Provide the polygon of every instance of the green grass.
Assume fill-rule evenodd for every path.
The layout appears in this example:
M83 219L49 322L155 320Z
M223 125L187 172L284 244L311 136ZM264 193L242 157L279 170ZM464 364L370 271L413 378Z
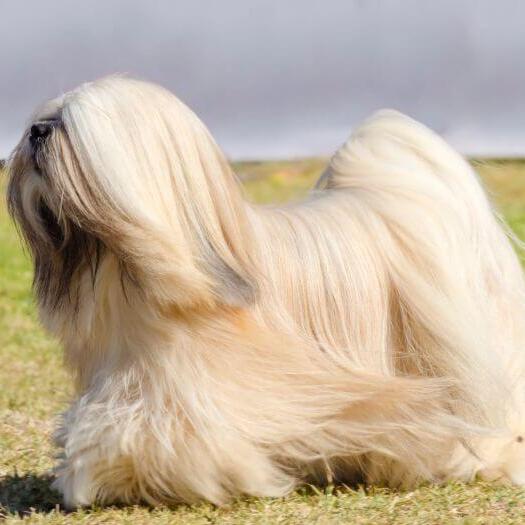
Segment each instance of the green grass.
M0 207L0 519L9 524L18 522L54 524L84 523L95 524L234 524L333 524L337 523L368 524L501 524L525 522L525 491L514 487L481 483L426 486L407 492L368 488L354 489L343 488L322 490L304 488L283 499L244 499L224 508L216 508L206 504L190 507L152 509L142 506L97 508L68 513L60 509L60 497L50 489L51 479L48 472L53 463L53 450L49 441L54 416L65 406L71 391L69 380L62 367L60 349L41 329L36 318L30 289L31 265L7 216L2 196ZM323 169L323 161L314 159L300 161L238 164L237 169L244 181L248 196L258 202L279 202L299 197L310 188ZM493 197L518 236L525 240L525 161L497 161L488 163L474 162ZM5 178L0 172L0 191L5 189Z

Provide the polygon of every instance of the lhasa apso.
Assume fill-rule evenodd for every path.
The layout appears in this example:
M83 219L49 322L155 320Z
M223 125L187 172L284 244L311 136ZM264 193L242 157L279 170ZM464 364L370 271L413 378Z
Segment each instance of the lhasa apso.
M247 202L226 160L202 122L170 92L151 84L117 76L84 85L47 104L36 113L10 160L9 208L30 247L35 269L34 285L43 324L63 342L66 363L75 378L77 398L64 416L55 441L63 451L56 482L68 507L118 501L157 504L204 499L219 504L239 495L282 496L302 482L352 481L407 486L425 480L470 479L477 474L525 483L525 289L522 271L504 226L497 220L474 172L464 160L428 129L397 112L385 111L370 119L336 152L318 186L305 202L282 207L261 207Z

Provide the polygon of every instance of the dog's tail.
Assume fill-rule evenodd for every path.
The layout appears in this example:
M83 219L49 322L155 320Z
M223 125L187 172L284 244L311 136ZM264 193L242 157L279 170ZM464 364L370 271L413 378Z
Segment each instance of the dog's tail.
M362 213L363 225L376 240L387 268L393 291L391 323L402 348L397 367L403 373L451 378L458 388L450 400L450 410L466 421L494 428L513 428L519 433L525 431L523 413L525 386L523 348L525 340L525 286L521 266L509 240L509 232L494 213L476 174L468 163L439 137L424 126L395 111L381 111L360 127L332 158L324 180L327 191L351 191L359 205L356 214Z

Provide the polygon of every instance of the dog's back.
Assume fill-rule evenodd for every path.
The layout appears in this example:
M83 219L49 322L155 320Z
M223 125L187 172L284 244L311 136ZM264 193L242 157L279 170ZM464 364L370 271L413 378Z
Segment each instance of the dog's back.
M456 385L451 403L455 414L472 424L507 430L501 443L514 441L514 436L525 430L522 419L525 327L524 285L521 267L502 225L495 216L474 171L467 162L435 134L417 122L394 111L382 111L365 123L336 153L323 177L324 190L314 193L308 202L268 212L265 218L268 237L263 235L268 273L274 286L272 293L279 295L296 323L319 343L321 350L339 362L392 376L405 374L454 378ZM516 476L514 459L498 466L510 477ZM500 449L496 445L484 462L495 466ZM471 476L478 467L473 460L468 468L463 460L464 476Z

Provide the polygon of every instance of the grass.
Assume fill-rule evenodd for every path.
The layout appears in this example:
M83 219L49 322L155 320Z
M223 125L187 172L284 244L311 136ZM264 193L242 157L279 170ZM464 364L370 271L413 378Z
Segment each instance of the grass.
M141 506L96 508L67 513L60 509L60 497L50 489L51 478L48 472L53 463L53 450L49 442L54 417L66 404L71 392L69 380L62 367L60 349L41 329L36 318L30 289L31 265L8 218L2 198L0 205L0 521L7 523L82 524L274 524L341 523L364 524L516 524L525 522L525 491L514 487L482 483L424 486L408 493L376 488L318 490L314 488L304 488L283 499L243 499L221 509L206 504L155 509ZM277 202L299 197L312 185L323 169L323 160L314 159L287 162L241 163L237 167L251 199L261 202ZM474 162L474 164L512 228L521 239L525 239L525 161ZM5 189L5 178L0 172L0 191Z

